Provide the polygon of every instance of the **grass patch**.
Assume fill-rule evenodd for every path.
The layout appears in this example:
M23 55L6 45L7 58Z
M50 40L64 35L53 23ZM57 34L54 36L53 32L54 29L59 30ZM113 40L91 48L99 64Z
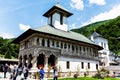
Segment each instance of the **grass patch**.
M58 80L120 80L119 78L110 78L100 79L89 77L80 77L76 79L74 78L58 78ZM47 79L50 80L54 80L52 79Z

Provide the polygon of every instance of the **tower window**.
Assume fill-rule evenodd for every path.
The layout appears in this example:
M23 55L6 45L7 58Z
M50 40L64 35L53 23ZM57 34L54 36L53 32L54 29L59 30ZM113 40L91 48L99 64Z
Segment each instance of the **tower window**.
M60 23L62 26L63 22L63 15L60 15Z

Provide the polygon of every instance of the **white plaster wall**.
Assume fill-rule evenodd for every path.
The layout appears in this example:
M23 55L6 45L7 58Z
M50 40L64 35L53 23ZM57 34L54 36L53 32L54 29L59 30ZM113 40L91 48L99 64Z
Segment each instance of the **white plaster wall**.
M107 50L109 50L108 44L108 40L104 38L100 37L98 37L94 39L94 42L99 45L102 46L101 43L102 42L106 44L106 48L105 47L104 45L103 48L105 48Z
M60 15L58 13L54 13L56 14L53 14L53 19L52 23L55 28L66 31L68 30L67 27L67 17L63 17L63 24L61 26L60 21Z
M88 69L88 71L97 71L96 68L96 64L100 64L99 63L98 61L89 60L81 59L77 59L73 58L75 59L71 58L59 57L58 60L58 66L57 64L58 68L60 66L62 68L62 72L67 72L71 71L74 72L78 70L79 69L81 71L87 71L88 62L89 64L90 62L90 69ZM70 68L69 69L65 69L67 68L66 65L67 61L71 62L70 63ZM84 69L82 69L81 64L81 62L84 62ZM78 69L77 70L77 68L78 68Z

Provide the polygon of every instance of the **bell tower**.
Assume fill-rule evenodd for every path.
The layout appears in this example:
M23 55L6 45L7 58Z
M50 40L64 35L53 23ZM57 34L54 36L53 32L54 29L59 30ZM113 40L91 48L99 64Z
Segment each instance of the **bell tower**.
M67 22L67 18L73 14L70 12L65 8L58 3L57 4L47 11L43 16L44 16L48 18L48 24L51 25L51 26L61 30L67 31L69 29L67 29L68 27Z

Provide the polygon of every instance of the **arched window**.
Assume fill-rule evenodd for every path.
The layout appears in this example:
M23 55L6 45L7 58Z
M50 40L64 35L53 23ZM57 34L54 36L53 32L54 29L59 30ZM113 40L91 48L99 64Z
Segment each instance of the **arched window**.
M58 48L59 46L59 42L57 40L56 45Z
M54 40L52 40L52 46L54 46Z
M37 38L37 45L39 45L39 38Z
M78 46L76 46L76 53L78 53Z
M72 50L74 53L75 48L74 50L74 45L72 45Z
M70 44L68 44L68 49L70 49Z
M50 47L50 42L48 38L47 42L47 46Z
M67 48L67 44L65 43L64 45L64 49L66 49Z
M63 43L61 41L61 50L63 47Z
M81 46L79 46L79 50L81 53Z
M46 40L42 39L42 46L45 46L45 41Z

